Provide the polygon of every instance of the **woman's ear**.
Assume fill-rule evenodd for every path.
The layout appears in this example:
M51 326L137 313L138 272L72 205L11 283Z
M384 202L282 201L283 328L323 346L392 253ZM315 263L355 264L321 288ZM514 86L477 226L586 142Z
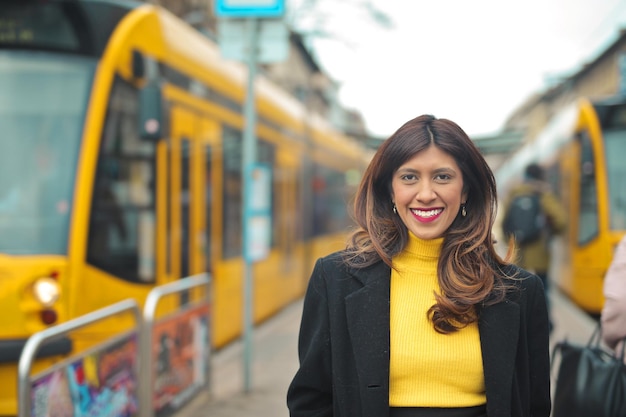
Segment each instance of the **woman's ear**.
M467 204L468 197L469 191L470 190L463 189L461 197L462 204Z

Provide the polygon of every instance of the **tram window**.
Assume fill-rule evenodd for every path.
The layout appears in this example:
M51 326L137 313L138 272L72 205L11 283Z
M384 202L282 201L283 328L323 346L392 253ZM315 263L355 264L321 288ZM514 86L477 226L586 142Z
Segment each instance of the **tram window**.
M308 224L301 209L301 205L299 199L300 187L300 183L297 172L297 168L292 166L276 166L273 171L274 185L275 189L272 212L272 219L275 236L274 245L279 246L287 254L291 254L295 247L294 243L302 239L301 233L303 225ZM289 255L284 259L289 262Z
M626 105L621 104L617 105L611 104L606 104L604 105L596 105L595 108L604 131L618 129L622 129L626 128Z
M155 282L154 252L155 202L155 144L139 139L137 125L137 90L118 77L114 83L107 111L98 160L92 200L87 249L87 262L94 266L123 279L135 282Z
M259 141L258 146L258 162L267 164L274 172L274 167L276 167L276 152L275 145L263 141ZM279 206L279 199L284 196L279 184L279 178L272 172L272 179L271 188L270 192L272 197L271 217L273 220L277 219L277 209ZM277 221L272 221L272 227L270 247L275 247L279 234L278 230L279 226Z
M623 162L623 156L626 155L626 129L613 129L604 131L606 168L609 190L610 218L609 226L613 230L622 230L626 229L626 182L622 179L626 178L626 167Z
M587 132L584 132L579 135L579 139L581 147L580 172L580 190L579 213L578 236L578 243L582 245L588 242L598 234L598 213L597 190L593 148Z
M223 226L222 241L224 258L229 258L240 256L242 252L242 211L241 190L243 186L241 179L242 149L242 135L240 131L228 127L224 127L222 140L223 146L223 168L224 172L223 177Z
M242 255L242 230L243 202L241 196L243 184L241 177L242 155L242 135L240 131L224 126L223 133L223 165L224 169L223 200L223 252L224 259ZM263 141L258 141L257 160L275 167L276 152L275 146ZM271 193L273 197L272 208L273 212L277 205L278 193L274 192L276 188L276 178L273 178ZM271 245L276 243L276 227L272 230Z
M80 39L75 26L78 22L71 18L71 14L77 12L72 8L62 7L58 4L24 4L27 2L3 2L0 6L1 15L0 22L0 44L16 45L30 47L57 49L75 51L79 49Z
M316 236L329 233L336 233L346 229L349 224L349 218L347 210L346 186L346 178L344 173L317 164L314 169L313 188L314 197L313 198L313 235Z
M314 205L315 197L314 193L315 177L315 165L309 157L305 156L303 160L301 173L298 184L299 189L298 194L298 205L301 218L308 220L300 223L301 229L302 239L307 240L314 236L314 228L313 221L309 220L314 218Z
M3 52L0 61L0 88L3 103L0 113L0 124L3 139L0 159L0 252L18 255L39 254L67 254L69 228L72 211L76 168L95 65L91 60L64 55L54 56L48 53L28 54L17 52ZM63 105L59 105L59 98L63 97ZM0 10L0 27L3 18Z
M304 207L303 200L301 197L303 194L302 179L303 179L301 175L295 175L291 178L294 184L294 195L293 220L294 238L299 241L306 240L306 229L310 227L308 221L304 226L302 219L307 219L307 211Z
M190 210L191 206L190 199L191 195L190 184L190 166L191 152L189 138L183 138L181 146L181 181L180 185L181 193L180 203L181 219L181 277L187 277L190 275L191 251L191 244L190 240L192 235L190 230L191 222L191 215Z

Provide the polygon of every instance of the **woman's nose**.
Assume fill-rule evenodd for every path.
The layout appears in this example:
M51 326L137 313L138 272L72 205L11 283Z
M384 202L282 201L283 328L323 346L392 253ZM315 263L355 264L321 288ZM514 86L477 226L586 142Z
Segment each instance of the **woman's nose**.
M416 200L418 201L429 202L435 199L436 198L436 194L434 189L431 184L427 182L423 182L416 196Z

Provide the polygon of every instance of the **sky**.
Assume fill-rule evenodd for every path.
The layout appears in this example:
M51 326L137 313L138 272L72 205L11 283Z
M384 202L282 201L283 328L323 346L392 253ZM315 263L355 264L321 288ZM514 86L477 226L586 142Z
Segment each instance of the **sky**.
M574 73L597 56L619 37L620 28L626 29L626 0L291 0L287 0L287 13L292 27L302 33L319 32L323 34L309 37L313 53L322 69L339 84L339 99L344 107L359 111L363 116L368 132L375 136L387 137L410 118L426 113L455 121L471 136L495 134L501 130L508 116L533 94L542 92L554 81ZM375 23L365 6L367 2L388 16L392 23L391 28Z

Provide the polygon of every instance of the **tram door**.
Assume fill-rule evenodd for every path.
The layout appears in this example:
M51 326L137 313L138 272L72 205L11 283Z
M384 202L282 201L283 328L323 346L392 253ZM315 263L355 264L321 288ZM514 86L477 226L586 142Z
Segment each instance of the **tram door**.
M160 189L164 198L160 199L161 214L160 221L161 230L166 230L161 239L163 247L161 265L163 271L170 281L184 278L207 271L211 252L210 244L211 218L210 201L214 194L212 180L212 156L211 147L217 136L217 124L203 118L198 114L181 107L173 107L171 115L171 124L170 139L165 145L164 155L161 159L161 164L166 167L165 174L160 175ZM189 294L183 293L180 300L184 305L189 299Z

